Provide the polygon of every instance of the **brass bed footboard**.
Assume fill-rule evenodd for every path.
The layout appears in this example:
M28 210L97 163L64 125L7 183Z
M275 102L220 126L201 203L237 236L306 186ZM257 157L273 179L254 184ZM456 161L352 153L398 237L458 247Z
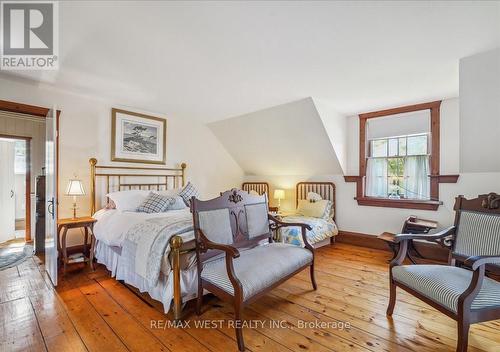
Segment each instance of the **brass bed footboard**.
M161 168L157 167L153 168L115 165L111 166L99 165L96 158L89 159L90 167L90 180L91 214L93 214L104 205L109 205L109 199L104 195L116 191L139 189L146 190L166 190L185 186L185 181L186 163L181 163L179 168ZM187 253L193 250L184 248L185 244L180 236L176 235L170 239L171 255L171 267L173 271L173 276L174 294L173 315L175 320L179 320L182 315L182 303L180 273L181 269L180 258L181 254ZM95 180L99 177L104 180L103 184L97 184ZM97 196L99 191L100 197Z
M181 318L182 304L181 294L180 273L180 254L183 241L180 236L176 235L170 239L171 255L172 261L173 279L174 289L173 308L173 312L174 320L178 320Z

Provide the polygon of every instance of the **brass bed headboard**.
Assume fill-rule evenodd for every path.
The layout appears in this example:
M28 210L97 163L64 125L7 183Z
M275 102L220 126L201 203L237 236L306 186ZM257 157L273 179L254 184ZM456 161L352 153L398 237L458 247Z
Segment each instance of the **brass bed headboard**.
M112 165L114 166L99 165L96 158L89 159L91 184L90 186L91 208L91 214L94 214L98 205L96 182L97 178L101 177L105 179L105 194L116 191L137 189L150 190L166 190L185 186L186 167L186 163L181 163L179 168L155 168ZM138 181L140 179L145 181Z
M337 219L336 218L336 188L334 183L330 182L300 182L296 184L296 208L298 205L299 200L306 199L308 192L313 192L318 194L324 199L332 201L333 216L333 220Z
M260 195L264 194L265 193L269 196L269 184L266 182L244 182L242 185L242 190L249 192L252 190L256 192Z

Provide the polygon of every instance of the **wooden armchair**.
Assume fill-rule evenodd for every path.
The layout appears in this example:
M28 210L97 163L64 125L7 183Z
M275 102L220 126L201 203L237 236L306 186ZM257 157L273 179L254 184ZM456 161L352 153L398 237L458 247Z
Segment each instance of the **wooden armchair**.
M243 306L252 302L300 271L309 267L313 289L316 289L314 274L314 248L307 242L306 230L311 228L305 224L284 224L268 214L268 202L266 194L258 196L233 189L212 200L204 201L193 198L191 202L195 231L198 274L198 294L196 311L199 316L201 312L203 289L208 290L220 298L234 304L236 336L239 350L245 351L241 322ZM302 235L306 248L285 244L272 242L272 230L284 226L301 226Z
M433 235L420 235L404 234L396 235L396 242L400 244L398 255L390 264L390 299L387 314L392 315L396 301L396 287L400 287L458 322L458 335L457 352L467 352L468 338L470 324L492 320L500 318L500 283L485 276L486 265L500 265L500 196L492 193L474 199L468 200L461 196L456 198L455 209L456 213L454 226ZM402 265L407 254L409 242L414 239L439 240L452 236L452 249L448 266L438 265ZM457 262L463 263L461 267L456 266Z

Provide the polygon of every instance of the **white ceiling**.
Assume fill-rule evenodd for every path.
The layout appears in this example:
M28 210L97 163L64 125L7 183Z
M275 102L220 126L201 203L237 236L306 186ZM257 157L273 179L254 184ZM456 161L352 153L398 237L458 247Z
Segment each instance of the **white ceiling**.
M104 97L128 106L208 122L239 115L311 96L327 101L340 113L347 115L400 104L458 96L458 58L500 46L500 2L375 2L199 2L70 2L60 3L60 70L56 72L21 73L32 79L50 83L61 89Z

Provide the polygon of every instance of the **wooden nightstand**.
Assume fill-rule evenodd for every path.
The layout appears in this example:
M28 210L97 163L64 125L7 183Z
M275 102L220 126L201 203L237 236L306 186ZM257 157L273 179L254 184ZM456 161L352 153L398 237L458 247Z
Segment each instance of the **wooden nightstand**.
M57 240L58 250L63 266L64 274L66 271L67 264L89 262L91 269L94 270L93 265L94 254L95 238L93 234L93 229L94 223L98 221L91 217L82 217L74 219L72 218L60 219L58 221L58 233ZM84 236L83 253L77 253L68 257L67 251L66 240L68 230L74 228L84 228ZM90 246L89 257L86 256L88 239L90 233ZM62 236L60 234L62 229Z

